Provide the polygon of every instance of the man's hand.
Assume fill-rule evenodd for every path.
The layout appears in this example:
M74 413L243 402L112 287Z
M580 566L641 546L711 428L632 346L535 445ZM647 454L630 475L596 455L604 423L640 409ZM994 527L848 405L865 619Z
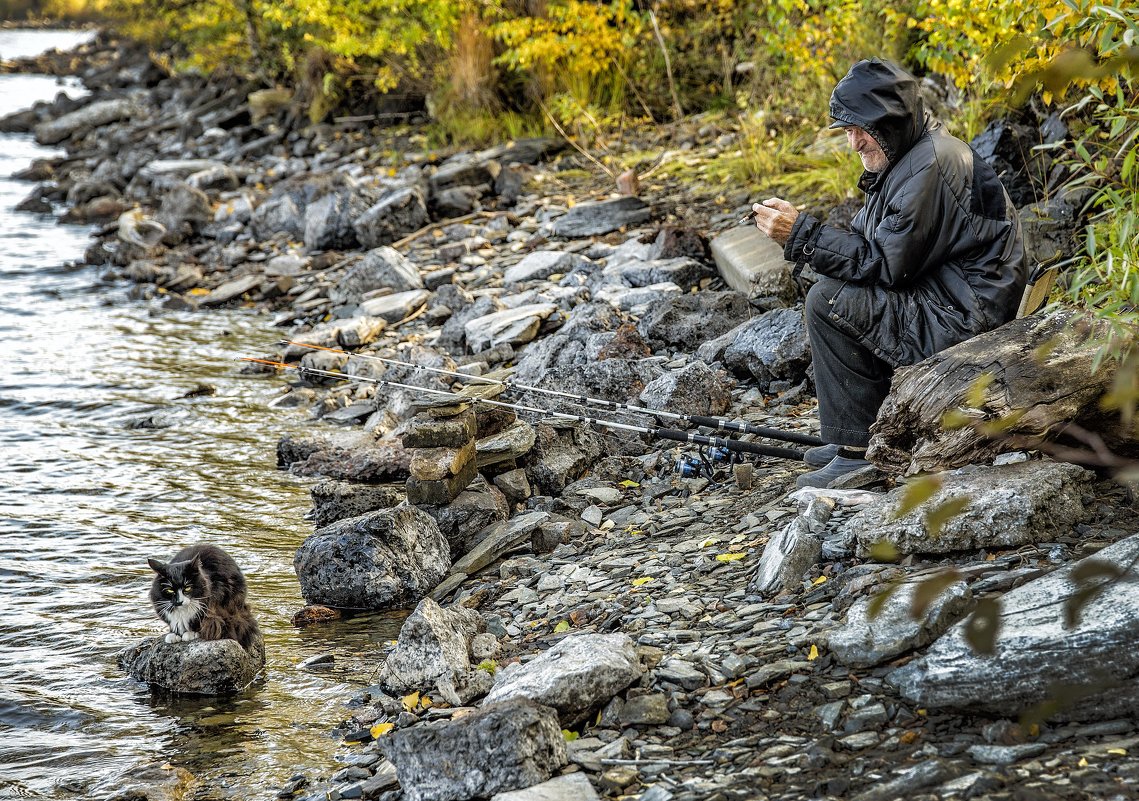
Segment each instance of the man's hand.
M799 212L792 204L779 198L771 198L761 203L753 204L752 209L755 216L755 224L758 229L781 245L785 245L790 236L792 228Z

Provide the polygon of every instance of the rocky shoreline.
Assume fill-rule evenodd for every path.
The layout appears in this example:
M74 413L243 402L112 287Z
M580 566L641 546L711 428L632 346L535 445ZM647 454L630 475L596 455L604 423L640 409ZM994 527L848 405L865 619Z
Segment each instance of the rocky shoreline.
M55 102L0 120L0 130L29 132L67 155L33 165L22 177L38 183L23 208L103 226L85 257L108 283L129 279L133 296L173 310L241 305L271 316L291 344L260 355L311 371L290 373L275 404L311 408L321 433L278 443L280 466L313 478L315 532L295 557L308 608L296 620L307 626L341 608L415 608L375 685L346 700L343 765L312 766L276 794L284 799L640 798L653 801L753 798L1129 798L1138 783L1134 634L1138 597L1126 580L1106 584L1066 627L1061 600L1104 563L1126 570L1136 558L1135 514L1129 489L1072 465L1010 453L946 477L939 497L974 500L936 535L918 513L898 514L906 488L875 472L864 487L788 495L803 464L774 458L677 466L693 449L677 449L637 434L479 404L474 396L633 423L646 421L484 383L494 379L608 401L811 433L813 404L798 290L780 256L748 230L732 228L751 195L700 193L673 177L645 184L637 198L581 176L582 159L557 140L529 140L443 158L413 124L379 127L377 119L302 126L286 97L241 82L168 75L142 49L101 37L73 54L47 56L16 68L82 77L92 96ZM734 147L735 133L696 119L655 134L652 144L679 160ZM1023 213L1038 256L1069 248L1074 200L1060 195ZM1049 165L1012 163L1008 124L977 144L1011 180ZM967 615L999 603L998 655L978 655ZM374 381L465 393L468 404ZM373 379L347 385L321 377L325 369ZM869 558L882 541L900 556L895 564ZM895 588L880 615L868 607L887 588ZM915 602L936 575L944 593Z

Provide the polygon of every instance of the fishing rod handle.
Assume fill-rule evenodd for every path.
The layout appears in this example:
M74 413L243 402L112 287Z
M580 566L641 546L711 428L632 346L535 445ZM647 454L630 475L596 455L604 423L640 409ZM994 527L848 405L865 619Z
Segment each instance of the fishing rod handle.
M763 427L741 422L736 422L715 418L688 414L687 419L697 425L728 431L738 431L742 433L749 433L768 438L811 446L820 446L826 444L823 440L810 435L770 428Z
M729 450L798 461L803 459L803 453L792 449L763 445L762 444L702 435L674 429L656 428L653 433L660 438L681 442L725 448Z

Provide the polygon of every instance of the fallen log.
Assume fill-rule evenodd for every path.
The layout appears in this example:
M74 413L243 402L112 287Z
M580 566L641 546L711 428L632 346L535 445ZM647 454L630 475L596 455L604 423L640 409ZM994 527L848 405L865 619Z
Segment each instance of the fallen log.
M1119 412L1102 409L1099 401L1112 388L1119 362L1109 357L1097 365L1097 354L1106 340L1108 324L1079 311L1061 309L1046 316L1036 315L1020 319L947 349L915 365L899 369L872 429L867 458L883 471L903 475L936 471L990 461L998 454L1056 441L1072 424L1100 436L1115 454L1139 453L1139 439L1121 423ZM1090 459L1083 462L1111 466L1111 461Z

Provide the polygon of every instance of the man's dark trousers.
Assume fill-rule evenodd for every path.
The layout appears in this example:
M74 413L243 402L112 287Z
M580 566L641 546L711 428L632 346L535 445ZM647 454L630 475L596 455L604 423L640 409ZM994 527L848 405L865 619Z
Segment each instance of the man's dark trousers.
M830 303L846 282L823 277L811 288L806 299L806 323L810 340L821 427L821 438L828 443L864 449L869 444L869 430L890 388L893 369L838 324Z

